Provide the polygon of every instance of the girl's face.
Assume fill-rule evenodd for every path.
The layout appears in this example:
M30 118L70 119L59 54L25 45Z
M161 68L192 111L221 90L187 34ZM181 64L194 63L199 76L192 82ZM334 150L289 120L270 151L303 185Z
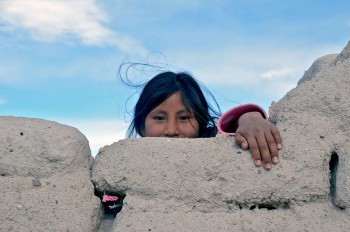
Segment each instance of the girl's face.
M142 136L149 137L163 137L194 138L198 137L199 126L198 122L194 116L192 112L187 111L182 99L180 92L176 92L163 102L155 108L146 116L145 123L145 128Z

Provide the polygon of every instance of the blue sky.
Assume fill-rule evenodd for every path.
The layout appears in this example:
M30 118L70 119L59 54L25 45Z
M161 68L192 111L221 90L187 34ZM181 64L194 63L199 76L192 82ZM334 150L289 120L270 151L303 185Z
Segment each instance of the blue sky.
M293 88L315 59L327 54L339 53L350 39L350 2L346 0L320 1L295 0L291 1L263 0L179 0L175 1L159 0L140 1L129 0L0 0L0 115L41 118L55 121L75 127L85 134L89 140L94 155L100 147L123 138L130 118L127 112L132 110L135 97L126 102L135 90L127 88L118 79L117 72L119 65L126 59L132 62L147 62L159 64L174 71L185 70L191 73L213 92L223 111L240 103L252 102L260 105L267 110L272 101L277 101ZM152 74L144 73L131 75L146 80Z

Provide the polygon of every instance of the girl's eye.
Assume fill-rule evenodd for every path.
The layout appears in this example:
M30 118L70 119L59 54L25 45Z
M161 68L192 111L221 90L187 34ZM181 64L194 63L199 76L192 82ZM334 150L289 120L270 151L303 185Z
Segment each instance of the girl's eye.
M180 116L179 119L182 120L189 120L190 118L190 117L186 115L184 116Z
M153 119L159 121L164 120L164 117L160 116L154 116Z

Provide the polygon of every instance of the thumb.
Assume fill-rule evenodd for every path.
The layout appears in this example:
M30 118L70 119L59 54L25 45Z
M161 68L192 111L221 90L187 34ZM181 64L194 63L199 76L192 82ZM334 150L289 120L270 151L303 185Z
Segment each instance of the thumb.
M246 139L239 133L236 133L235 136L235 140L236 144L240 146L243 150L247 150L248 148L248 143Z

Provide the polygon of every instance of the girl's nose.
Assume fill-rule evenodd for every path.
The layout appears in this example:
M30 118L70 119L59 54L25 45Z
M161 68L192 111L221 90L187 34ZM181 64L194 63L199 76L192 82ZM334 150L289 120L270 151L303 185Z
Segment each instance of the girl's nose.
M172 121L168 121L167 124L165 132L165 136L168 137L175 137L179 136L178 124L177 123L175 120L170 120Z

